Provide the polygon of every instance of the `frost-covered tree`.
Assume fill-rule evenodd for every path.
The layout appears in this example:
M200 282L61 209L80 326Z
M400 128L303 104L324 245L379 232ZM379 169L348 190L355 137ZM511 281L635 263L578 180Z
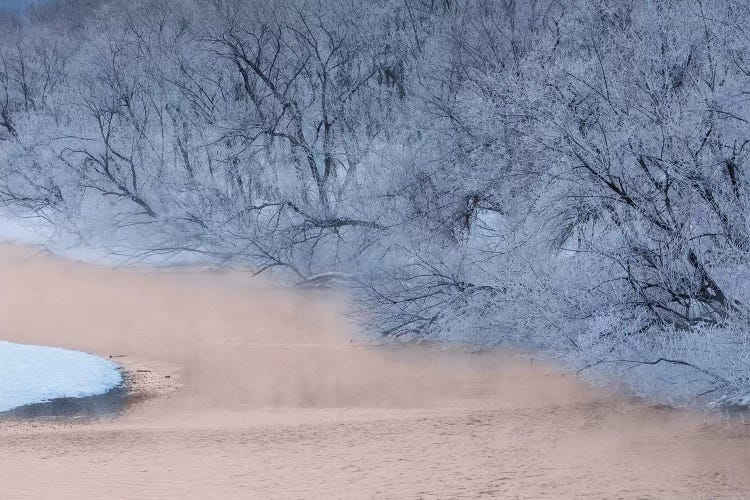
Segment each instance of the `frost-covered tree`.
M746 169L749 141L750 40L742 23L750 14L748 1L480 0L275 1L185 0L114 2L92 0L50 3L23 14L1 14L5 35L0 41L0 201L7 208L44 217L66 234L130 257L193 255L214 262L236 263L259 272L273 269L311 286L346 276L367 329L384 338L435 338L481 345L512 343L542 348L597 377L623 376L642 394L684 404L697 397L738 403L750 390L747 368L750 258Z

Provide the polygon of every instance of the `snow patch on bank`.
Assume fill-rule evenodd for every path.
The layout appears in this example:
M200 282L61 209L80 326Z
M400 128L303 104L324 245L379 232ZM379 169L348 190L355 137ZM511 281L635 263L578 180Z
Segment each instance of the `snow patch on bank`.
M116 364L96 356L80 352L56 348L18 344L0 341L0 412L35 403L41 403L60 398L79 398L104 394L122 383L122 374Z
M42 243L49 238L52 232L51 228L38 219L27 219L15 218L0 210L0 242L8 242L20 244L31 245Z

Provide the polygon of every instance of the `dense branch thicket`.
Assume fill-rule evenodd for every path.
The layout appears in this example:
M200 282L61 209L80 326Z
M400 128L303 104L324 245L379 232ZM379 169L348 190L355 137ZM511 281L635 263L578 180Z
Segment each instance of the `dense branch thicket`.
M61 2L3 18L0 45L0 203L18 213L34 213L83 241L136 257L193 253L209 260L283 272L308 285L344 278L353 286L365 325L375 335L405 339L433 338L482 346L509 343L545 349L599 381L622 377L639 394L673 403L747 404L750 400L750 186L746 172L750 150L750 2L580 0L374 0L158 0L103 1Z

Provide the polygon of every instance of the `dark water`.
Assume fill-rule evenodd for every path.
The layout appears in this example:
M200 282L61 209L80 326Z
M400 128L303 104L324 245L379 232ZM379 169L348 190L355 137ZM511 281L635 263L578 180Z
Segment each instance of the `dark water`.
M48 402L32 404L15 408L4 412L0 412L0 420L35 419L91 419L118 415L124 411L128 401L127 387L123 384L101 395L78 398L61 398L52 400Z

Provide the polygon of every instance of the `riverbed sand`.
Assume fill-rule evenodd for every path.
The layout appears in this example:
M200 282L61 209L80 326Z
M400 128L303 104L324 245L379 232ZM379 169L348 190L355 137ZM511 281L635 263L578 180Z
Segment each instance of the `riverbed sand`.
M132 400L124 414L94 420L14 421L0 423L0 498L228 498L742 498L750 495L750 425L718 422L718 416L656 408L601 390L592 390L569 373L505 353L450 352L431 346L376 347L357 340L356 332L343 315L343 299L335 293L274 289L247 274L181 270L116 269L72 263L32 250L0 246L0 338L11 341L65 347L109 357L123 365L134 380Z

